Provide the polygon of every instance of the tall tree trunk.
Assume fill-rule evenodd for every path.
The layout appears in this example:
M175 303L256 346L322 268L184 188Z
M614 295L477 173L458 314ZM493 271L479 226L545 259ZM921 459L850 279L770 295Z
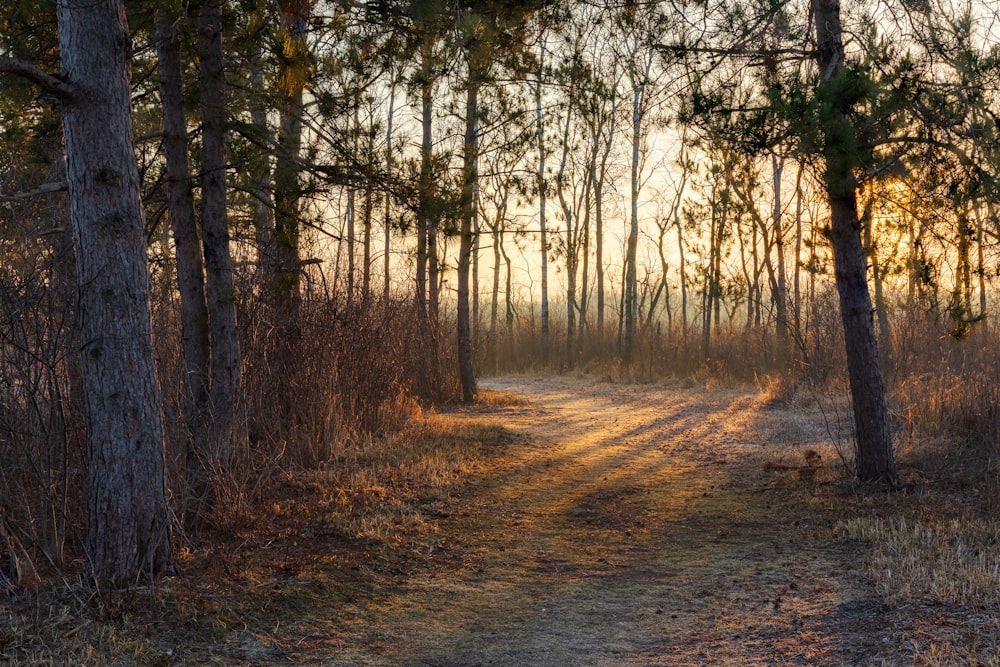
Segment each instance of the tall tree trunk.
M781 183L784 166L784 160L778 158L777 154L772 154L772 170L774 199L773 203L772 220L774 244L776 249L776 276L774 280L774 295L776 318L776 336L778 349L777 354L779 362L783 363L787 357L789 334L789 320L787 302L787 280L785 264L784 243L784 227L782 219Z
M256 104L252 112L251 121L254 134L260 145L251 148L251 164L247 167L248 187L254 198L253 213L258 277L266 288L270 290L275 273L276 259L274 254L275 236L275 223L273 189L274 185L271 163L271 151L261 146L270 146L271 134L268 124L268 108L262 104ZM266 92L264 66L265 33L267 18L261 13L256 16L257 29L254 34L256 40L248 60L248 83L250 95L262 100Z
M599 165L594 165L592 172L593 187L595 202L595 276L597 284L597 318L598 338L603 344L605 315L605 268L603 263L604 245L603 195L609 157L613 146L617 120L617 115L613 107L607 118L607 129L608 133L601 154ZM595 122L594 137L595 148L600 139L599 124Z
M796 227L794 259L793 286L793 319L796 337L801 342L803 338L801 288L800 282L801 270L801 257L803 238L802 218L803 208L802 178L803 170L800 165L797 173L796 182L796 202L795 223ZM803 345L802 354L806 352Z
M543 365L548 362L549 350L549 314L548 291L548 243L546 221L546 200L547 188L545 174L545 164L546 154L541 91L541 72L535 88L536 118L536 129L538 153L537 184L539 195L539 221L541 256L541 352ZM542 47L544 52L544 42Z
M481 235L480 204L479 163L477 155L473 168L476 178L473 185L472 220L471 279L471 333L474 346L478 346L480 342L480 266ZM478 119L475 131L478 140Z
M565 196L566 182L565 176L570 148L570 132L573 108L569 106L566 111L566 117L562 137L562 153L556 179L557 198L565 220L566 292L566 308L567 318L565 363L567 368L571 368L573 364L573 350L576 321L576 279L578 260L578 224L573 207L573 202Z
M306 40L310 10L310 0L280 0L282 31L279 78L276 88L278 103L279 125L274 177L275 225L275 269L272 285L277 307L276 321L282 330L280 336L292 351L295 345L300 299L301 266L299 245L301 208L300 160L303 128L301 117L305 86L310 74L311 64Z
M501 233L499 242L501 253L503 257L505 265L505 288L504 292L505 306L506 339L507 343L507 356L508 360L513 360L514 356L514 334L515 312L513 304L512 275L512 261L503 243L503 236Z
M433 192L432 169L433 74L432 51L431 38L425 36L421 48L421 70L420 77L421 91L421 124L422 132L417 231L416 301L420 313L424 316L428 316L428 262L434 263L436 259L428 256L429 234L431 224ZM434 279L432 274L431 281L433 290Z
M595 204L595 224L594 228L595 260L596 306L597 339L602 346L604 342L605 305L605 271L603 263L604 247L603 202L603 178L599 178L595 169L592 174Z
M686 338L688 331L688 298L686 268L685 253L685 249L683 239L683 224L679 215L675 215L674 223L677 230L678 258L678 268L681 296L681 319L682 335Z
M362 300L367 302L371 295L371 262L372 254L371 250L374 204L374 193L370 181L366 175L363 202L363 212L362 216L363 232L363 246L362 253L363 257L362 276Z
M882 480L892 485L898 484L894 460L884 385L875 335L871 300L866 280L865 258L860 236L861 228L857 210L857 185L854 174L856 159L852 149L855 132L850 120L848 102L836 98L834 93L830 101L834 105L821 120L825 139L826 185L831 214L830 236L834 253L835 273L843 324L857 441L857 475L862 480ZM845 71L839 0L812 0L818 47L817 56L821 74L820 89L836 90Z
M585 336L589 335L588 311L589 297L589 264L590 242L590 217L592 192L591 188L592 182L585 183L585 199L583 208L584 214L581 226L583 236L582 243L582 252L581 281L579 293L579 320L577 354L581 355L584 351Z
M435 323L439 320L440 290L442 277L440 269L440 253L438 249L438 216L435 214L430 218L427 233L428 291L428 307L431 318Z
M126 586L139 579L173 571L165 488L162 420L152 345L144 222L130 113L130 42L123 1L63 0L56 5L63 82L77 92L63 103L63 126L67 159L67 178L75 236L80 306L80 352L87 429L86 444L88 467L86 561L91 576L99 585Z
M877 342L883 369L891 369L891 333L889 328L888 311L883 289L884 278L880 264L877 243L874 235L873 222L870 209L866 207L861 221L862 225L863 247L867 260L872 268L872 279L874 290L874 306L877 325Z
M460 245L458 262L457 311L458 363L464 403L474 402L477 391L473 363L472 340L470 322L470 266L473 242L473 219L475 215L475 186L477 178L476 167L478 156L477 118L478 108L478 74L470 63L469 79L467 83L462 193L461 191L461 216Z
M638 317L637 263L638 227L639 167L642 112L641 114L643 86L638 84L633 92L631 176L630 181L630 207L629 228L626 245L624 288L624 341L622 355L626 361L631 360Z
M233 454L243 444L240 434L243 426L238 416L241 405L241 360L239 347L226 195L226 166L225 137L226 133L225 84L221 27L221 0L206 0L202 7L199 23L199 50L201 65L202 153L202 234L206 273L206 293L209 312L212 355L211 387L210 392L213 423L212 445L214 452L208 464L218 473L227 470ZM203 508L207 510L214 506L214 498L204 498Z
M347 191L347 237L347 250L345 254L347 255L347 305L354 304L354 280L357 276L357 269L354 265L355 259L357 254L354 247L354 233L355 223L357 219L357 192L353 186L348 186Z
M493 276L490 306L490 319L487 354L489 361L489 366L494 373L498 373L497 339L499 316L499 292L501 255L500 248L502 233L501 225L502 218L498 215L493 230Z
M978 317L983 318L985 324L989 326L985 319L987 316L987 305L986 282L985 274L987 270L985 263L985 252L984 247L985 243L983 217L981 210L977 210L976 223L977 259L977 279L978 285L979 307ZM987 203L988 209L991 212L993 205L992 201ZM992 213L989 217L993 218Z
M181 17L167 15L163 9L157 11L156 21L157 65L163 122L166 198L174 239L180 307L184 402L183 411L186 428L184 456L188 483L196 497L203 497L210 482L210 472L205 465L209 458L208 443L210 351L209 318L206 300L204 270L201 243L198 232L188 159L187 124L184 111L180 45L177 23Z
M391 239L391 196L387 189L384 198L384 223L383 292L384 301L388 304L390 298L391 278L391 263L390 259ZM390 93L387 117L386 142L386 172L391 175L393 166L393 157L392 144L395 98L395 93L397 82L393 77L390 87Z

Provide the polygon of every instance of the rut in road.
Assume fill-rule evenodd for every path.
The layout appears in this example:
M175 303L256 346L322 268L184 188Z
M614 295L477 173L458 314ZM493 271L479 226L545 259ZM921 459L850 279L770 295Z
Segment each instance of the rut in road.
M868 638L877 606L867 600L834 529L826 481L843 474L818 420L764 405L755 393L721 389L626 387L576 379L504 380L483 385L524 398L522 404L469 413L468 418L494 418L521 436L501 474L456 501L441 521L441 536L427 568L415 572L397 591L358 612L353 629L366 645L362 656L346 647L333 664L440 665L538 665L858 664L879 651Z

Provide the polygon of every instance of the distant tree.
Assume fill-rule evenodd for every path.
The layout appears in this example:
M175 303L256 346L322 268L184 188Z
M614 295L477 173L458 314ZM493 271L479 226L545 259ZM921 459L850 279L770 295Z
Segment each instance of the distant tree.
M458 266L458 295L457 314L459 377L462 384L463 400L470 402L476 398L476 384L473 362L469 284L476 203L475 194L479 179L478 170L480 126L479 94L483 86L491 82L494 68L503 60L514 61L524 53L524 40L523 25L535 8L534 3L516 3L505 0L480 0L460 6L456 21L458 28L456 36L465 59L466 75L463 84L466 95L462 182L460 200L460 242Z

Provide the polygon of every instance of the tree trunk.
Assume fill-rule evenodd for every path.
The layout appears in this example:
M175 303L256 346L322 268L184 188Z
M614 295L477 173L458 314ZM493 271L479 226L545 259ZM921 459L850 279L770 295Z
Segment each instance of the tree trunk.
M390 259L391 237L391 196L387 189L384 198L384 223L383 292L383 298L387 305L390 299L391 279L391 263ZM393 166L392 140L395 100L396 79L393 78L390 87L390 93L387 117L386 142L386 172L391 175Z
M597 330L597 338L599 345L604 345L605 301L605 271L603 263L604 248L603 209L603 180L594 173L592 177L594 181L595 217L594 239L595 245L596 316Z
M787 301L787 280L785 264L784 242L784 226L782 220L781 183L784 165L784 160L778 158L777 154L772 154L772 168L774 197L772 219L773 231L777 257L776 275L774 279L774 294L776 317L777 350L779 363L784 363L787 358L789 334L789 321Z
M617 119L616 111L613 107L606 117L607 127L607 136L602 148L600 164L592 170L593 187L595 202L595 273L597 292L596 298L598 338L603 346L604 338L605 306L606 299L605 292L605 268L603 263L604 249L603 200L604 186L607 175L607 167L615 135ZM595 149L600 133L595 122Z
M630 209L629 228L626 245L624 288L624 340L622 356L628 362L632 356L638 312L637 269L638 219L639 173L640 144L642 116L641 112L643 85L638 85L633 92L632 129L632 147L630 189Z
M548 243L546 221L546 194L545 161L546 155L543 118L541 102L541 74L535 88L536 116L536 128L538 151L537 186L539 193L539 221L541 256L541 353L543 365L548 362L549 348L548 257Z
M430 37L425 36L421 48L421 124L422 132L417 231L416 300L418 311L425 318L428 314L427 296L428 292L428 263L437 260L428 257L429 233L433 192L432 169L432 129L433 111L432 46Z
M688 331L688 296L687 285L686 266L683 237L683 224L680 216L675 216L674 224L677 230L678 258L679 263L678 268L681 296L681 322L682 334L686 339Z
M480 309L480 261L481 241L480 200L478 155L473 167L476 177L473 187L472 220L471 276L471 333L474 346L478 346L481 340ZM478 119L476 126L477 143L478 141Z
M476 381L474 372L470 320L470 264L473 242L473 219L475 215L475 184L477 179L476 166L478 155L477 119L478 101L478 85L477 74L470 65L470 71L466 94L466 121L464 145L463 180L461 199L461 220L457 294L457 334L459 375L462 387L463 401L467 403L474 402L476 395Z
M210 482L210 473L205 464L208 460L208 443L210 350L209 321L205 292L205 282L201 243L198 233L188 160L187 125L184 111L180 45L176 24L179 17L165 15L164 10L159 10L156 17L157 65L163 122L166 198L174 239L180 307L184 402L183 411L186 427L184 456L188 483L195 497L203 497Z
M977 276L979 303L979 311L977 316L983 319L984 325L989 326L986 321L987 313L987 304L986 281L985 274L987 270L985 263L985 253L984 249L985 241L984 233L983 216L981 211L977 210L976 227L977 257ZM988 202L988 212L990 212L990 218L994 219L991 210L993 206L993 202Z
M871 300L866 280L865 258L860 236L861 228L857 210L855 173L856 159L853 148L855 133L849 118L847 105L835 97L829 101L834 105L821 119L825 139L826 185L831 214L830 236L834 253L835 275L843 324L857 441L857 474L861 480L881 480L895 486L898 482L894 461L885 392L875 335ZM821 75L820 89L835 90L844 74L845 56L839 12L839 0L813 0L818 49L817 54Z
M364 193L362 219L363 230L362 249L362 300L366 302L370 299L371 285L371 264L372 254L371 250L374 204L374 193L370 182L366 176Z
M241 404L241 361L238 336L233 275L227 212L225 137L226 133L225 82L221 28L221 0L206 0L202 8L199 24L199 50L201 65L202 153L202 232L206 274L206 293L209 312L212 355L211 387L210 391L213 435L212 439L213 455L208 463L216 473L227 470L233 454L240 444L242 427L238 415ZM203 508L207 510L214 505L214 498L204 498Z
M888 310L883 288L884 278L879 261L878 247L874 235L873 222L870 211L866 209L862 223L863 247L867 260L872 268L872 279L874 290L874 307L877 325L877 342L880 354L880 359L883 369L891 369L891 335L888 318Z
M591 187L592 183L588 180L584 185L585 193L583 209L583 219L581 223L581 232L583 236L581 247L582 258L579 305L577 356L582 355L584 351L585 336L589 336L588 310L589 298L589 263L590 241L590 217L592 193Z
M800 279L801 271L801 255L803 239L802 216L803 211L802 207L803 201L802 185L801 181L803 170L800 165L796 179L796 207L795 220L796 228L794 258L793 287L793 318L795 335L800 343L801 351L804 355L807 351L801 343L804 339L802 325L802 308Z
M91 576L101 586L127 586L142 578L173 571L165 488L162 421L152 345L144 223L130 113L130 42L123 1L63 0L57 4L62 80L79 92L63 104L63 126L67 158L67 177L76 247L80 309L81 364L87 432L86 443L88 465L86 562Z
M502 233L502 218L498 215L493 228L493 278L490 307L490 320L487 355L489 360L489 367L494 373L498 373L497 336L499 309L499 288L501 255L500 248Z
M568 106L566 112L566 117L562 135L562 153L558 171L556 175L556 186L557 198L561 208L566 226L565 235L566 283L566 349L565 364L568 369L573 366L573 350L576 321L576 277L578 265L578 231L579 224L573 209L573 202L566 197L566 181L565 176L570 148L570 132L572 116L572 107Z
M300 301L301 268L299 242L300 235L301 193L299 161L302 143L303 124L301 118L305 87L311 67L310 57L306 40L310 10L310 0L280 0L282 31L279 78L277 87L279 124L274 175L275 229L274 258L275 264L271 287L274 294L277 310L276 324L280 327L282 341L294 348Z

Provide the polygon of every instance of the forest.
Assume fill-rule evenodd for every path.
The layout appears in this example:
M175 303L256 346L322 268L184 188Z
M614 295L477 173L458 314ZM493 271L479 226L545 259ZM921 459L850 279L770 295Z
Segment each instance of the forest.
M204 637L205 602L227 594L205 588L219 576L243 591L242 622L265 609L245 600L267 576L237 575L234 545L276 543L289 526L335 525L321 542L344 561L338 577L372 589L447 548L443 527L494 480L531 482L512 473L515 450L539 439L591 441L578 421L593 411L609 434L626 415L646 414L643 391L664 403L622 437L662 438L675 467L731 465L744 454L717 433L735 429L773 454L735 485L761 484L764 472L797 480L768 511L824 512L824 543L878 551L904 532L919 543L921 525L957 526L951 548L971 534L985 542L970 549L982 589L1000 589L992 513L1000 497L1000 335L993 313L1000 274L1000 12L986 0L272 0L11 0L0 9L0 603L10 602L0 655L13 664L171 664L161 633L123 650L108 634L135 632L135 614L184 617ZM996 600L967 593L941 602L961 618L972 607L989 616L976 639L932 638L927 658L907 626L904 664L995 664L1000 625ZM648 480L586 495L576 516L592 530L597 506L614 509L615 530L653 540L652 517L670 523L667 499L640 522L630 502L670 476L651 466ZM628 659L498 654L500 664L708 664L712 655L670 662L663 650ZM716 452L688 453L665 424L691 398ZM291 664L309 660L286 647L273 654L213 654L210 664ZM382 654L328 664L440 664L435 658ZM797 441L770 422L812 419ZM710 491L726 485L707 472L687 484ZM739 526L753 515L720 507L717 515ZM636 465L653 451L649 443L615 465ZM63 610L58 623L38 617L41 607ZM865 665L878 651L862 645L855 658ZM722 395L732 399L732 422L723 419ZM281 566L319 556L294 552Z

